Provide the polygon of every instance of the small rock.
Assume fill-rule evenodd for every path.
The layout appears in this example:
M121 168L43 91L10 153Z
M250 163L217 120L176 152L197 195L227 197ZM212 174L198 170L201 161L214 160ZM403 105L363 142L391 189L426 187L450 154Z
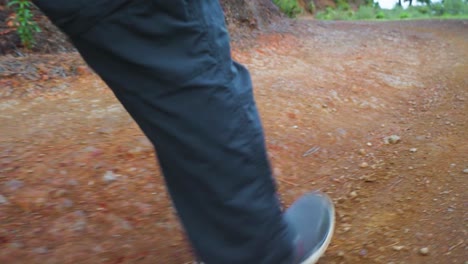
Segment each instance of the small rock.
M70 179L67 183L68 185L73 186L77 186L78 184L78 182L74 179Z
M369 143L368 141L367 146L369 146L369 147L373 145L370 141Z
M97 253L105 252L104 251L104 250L102 246L98 245L94 247L93 248L92 250Z
M74 204L72 200L64 198L62 198L58 203L55 208L59 211L62 211L73 207Z
M273 174L275 177L279 177L283 174L282 173L281 169L280 169L276 167L273 169Z
M0 194L0 205L3 204L9 204L8 199L4 196Z
M360 178L360 179L365 181L366 182L374 182L378 180L374 177L372 176L363 176L361 177Z
M360 249L359 255L364 256L366 256L368 252L366 249L362 249L361 251Z
M137 168L133 167L129 168L125 171L130 172L136 172L137 170Z
M13 242L9 244L9 247L11 248L15 248L17 249L25 247L23 246L25 245L19 242Z
M352 191L350 194L351 197L353 198L357 197L357 192L356 191Z
M344 257L345 256L345 252L343 251L338 251L337 256L340 257Z
M152 150L153 149L153 145L149 139L147 137L143 136L139 138L138 139L139 144L140 144L145 147L147 147L147 148Z
M116 181L117 179L117 175L111 171L107 171L103 177L103 179L106 183L110 183Z
M128 153L134 155L138 155L143 153L147 150L145 148L138 146L135 147L128 151Z
M366 162L363 162L358 166L361 168L366 168L370 165Z
M343 128L338 128L336 131L342 136L346 136L347 135L347 131Z
M24 183L22 181L16 180L10 180L5 183L6 187L11 191L15 191L24 186Z
M417 148L412 148L409 150L412 154L413 153L417 152Z
M73 201L69 199L64 199L62 204L64 204L62 205L66 208L69 208L73 206Z
M424 247L420 249L419 252L421 255L425 256L429 254L429 249L428 247Z
M468 168L467 168L463 170L463 173L468 174Z
M41 254L46 254L48 251L49 250L45 247L37 247L39 248L35 248L33 251L34 253Z
M78 66L76 69L76 74L79 75L87 75L91 73L91 71L88 67L84 66Z
M99 150L95 147L93 146L89 146L83 149L84 152L90 152L90 153L98 151Z
M397 135L392 135L384 138L384 143L387 144L395 144L401 141L401 138Z
M365 149L360 149L358 152L358 154L362 155L366 155L366 153Z
M393 250L398 251L400 251L406 247L402 246L393 246L393 248L392 246Z

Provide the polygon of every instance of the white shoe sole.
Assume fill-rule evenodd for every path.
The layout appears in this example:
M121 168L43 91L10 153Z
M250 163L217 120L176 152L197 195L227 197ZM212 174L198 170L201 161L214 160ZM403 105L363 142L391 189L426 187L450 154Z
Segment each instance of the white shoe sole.
M334 232L335 224L335 211L333 203L332 203L330 199L331 207L332 205L330 218L331 220L331 225L330 232L328 233L324 243L323 243L321 247L308 258L302 262L300 263L303 264L315 264L319 259L324 254L328 247L331 241Z

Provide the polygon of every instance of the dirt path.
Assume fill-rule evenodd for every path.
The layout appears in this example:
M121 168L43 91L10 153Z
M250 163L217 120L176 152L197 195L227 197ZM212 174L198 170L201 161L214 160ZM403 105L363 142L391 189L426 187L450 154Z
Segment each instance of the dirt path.
M234 56L251 70L256 89L255 93L266 131L268 147L285 206L307 190L320 189L330 194L336 202L338 218L337 231L331 246L320 263L467 263L468 175L463 172L468 166L468 21L432 21L376 23L299 21L286 31L261 36L252 48L234 50ZM73 77L59 78L32 77L33 81L14 74L0 80L0 199L0 263L190 263L192 256L171 208L150 144L113 96L95 75L83 73ZM0 57L0 66L45 60L50 64L77 61L76 53L56 56L35 56L21 60ZM400 142L385 145L384 138L392 135L400 136Z

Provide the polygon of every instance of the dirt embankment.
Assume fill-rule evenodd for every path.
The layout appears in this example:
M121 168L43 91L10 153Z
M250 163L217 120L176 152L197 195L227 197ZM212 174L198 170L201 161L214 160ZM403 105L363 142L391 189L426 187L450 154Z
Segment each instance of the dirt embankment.
M36 44L31 51L26 50L22 47L20 39L16 32L13 21L14 14L12 9L6 6L6 1L0 1L0 55L9 54L22 56L23 54L32 52L39 53L51 53L72 51L73 47L64 35L34 6L31 8L35 19L42 31L34 34ZM270 25L279 21L283 18L278 8L269 0L256 0L252 1L240 0L222 0L221 3L225 12L226 19L230 32L235 37L246 37L254 31L267 29Z

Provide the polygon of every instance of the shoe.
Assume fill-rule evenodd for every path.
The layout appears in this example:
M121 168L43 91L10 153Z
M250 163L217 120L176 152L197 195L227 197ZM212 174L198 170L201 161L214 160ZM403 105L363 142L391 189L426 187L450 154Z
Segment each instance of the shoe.
M316 192L312 192L301 197L284 213L284 219L291 230L295 235L293 260L287 264L312 264L317 262L320 257L324 254L331 240L333 234L335 223L335 215L333 203L329 197L325 194Z

